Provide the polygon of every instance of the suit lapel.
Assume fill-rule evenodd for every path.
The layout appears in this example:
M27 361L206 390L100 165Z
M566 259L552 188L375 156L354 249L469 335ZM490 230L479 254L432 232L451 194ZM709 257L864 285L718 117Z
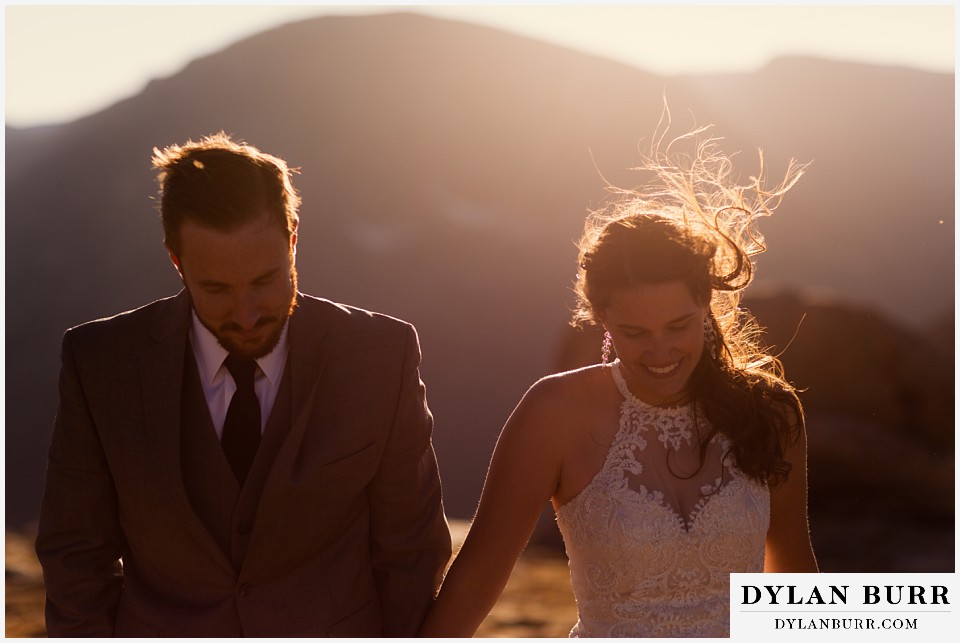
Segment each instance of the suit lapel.
M233 572L233 567L222 550L193 509L184 486L180 458L180 444L181 404L185 354L191 320L191 303L186 290L169 300L168 307L161 311L149 332L154 342L140 357L140 378L145 420L145 439L148 450L157 456L150 461L152 470L143 472L154 491L152 500L158 512L176 517L197 542L227 571Z
M291 427L267 480L265 494L283 482L284 478L295 474L293 466L311 415L317 401L318 391L328 352L324 339L328 331L322 315L315 314L316 309L304 308L302 295L298 295L298 307L290 318L288 336L289 340L288 359L291 381Z
M252 571L266 560L264 554L284 540L284 534L279 531L286 523L278 518L287 506L284 500L285 490L297 483L297 465L303 439L314 410L319 401L320 382L327 357L328 349L324 341L327 330L323 315L302 306L303 296L298 294L298 307L290 319L288 331L288 365L291 382L291 424L290 429L274 460L264 486L244 567Z
M316 392L316 388L326 360L326 353L323 340L328 330L321 316L311 314L303 305L304 297L298 294L298 307L290 318L288 335L289 345L290 374L292 379L292 402L294 429L304 410L308 411L312 406Z

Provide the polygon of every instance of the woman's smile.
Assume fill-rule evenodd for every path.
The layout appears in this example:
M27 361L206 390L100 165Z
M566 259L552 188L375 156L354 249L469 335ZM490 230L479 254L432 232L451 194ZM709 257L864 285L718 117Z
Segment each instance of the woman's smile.
M677 368L680 364L680 360L668 365L659 367L650 365L646 365L645 367L652 375L662 377L671 375Z
M703 353L705 308L697 303L686 285L679 281L637 285L614 293L604 311L603 322L611 337L617 355L623 365L628 386L639 399L654 405L668 403L684 396L691 376Z

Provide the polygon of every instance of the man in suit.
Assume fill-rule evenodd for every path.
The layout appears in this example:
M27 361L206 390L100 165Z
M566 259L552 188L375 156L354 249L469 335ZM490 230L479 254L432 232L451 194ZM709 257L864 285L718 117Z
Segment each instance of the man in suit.
M433 423L418 370L420 354L416 331L406 322L298 293L295 266L299 200L285 162L222 134L155 152L165 245L185 287L178 295L120 315L71 328L63 338L59 404L52 442L36 546L47 588L46 623L50 636L413 636L432 600L451 550L431 436Z

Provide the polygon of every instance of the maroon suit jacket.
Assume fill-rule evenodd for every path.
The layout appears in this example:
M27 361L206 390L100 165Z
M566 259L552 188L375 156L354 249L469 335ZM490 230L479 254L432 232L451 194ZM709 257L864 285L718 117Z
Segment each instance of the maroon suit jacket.
M289 324L288 374L291 379L292 422L266 478L242 567L237 569L190 506L180 469L180 412L185 350L190 324L190 299L185 293L67 331L63 341L59 405L50 452L37 544L47 590L47 629L50 636L415 636L450 554L450 539L442 508L440 483L431 438L433 423L418 370L420 355L415 329L400 320L302 295Z

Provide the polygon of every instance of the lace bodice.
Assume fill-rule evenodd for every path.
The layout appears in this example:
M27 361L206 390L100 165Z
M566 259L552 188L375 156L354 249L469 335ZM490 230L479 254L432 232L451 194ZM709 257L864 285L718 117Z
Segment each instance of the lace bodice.
M762 572L765 539L769 521L769 494L767 488L742 475L728 454L729 441L718 433L708 445L704 467L693 476L682 465L699 447L698 435L706 435L707 424L692 405L669 408L650 406L629 393L616 360L610 370L623 397L619 428L601 470L575 498L557 509L557 520L565 542L580 617L570 636L611 637L720 637L729 635L729 572Z

